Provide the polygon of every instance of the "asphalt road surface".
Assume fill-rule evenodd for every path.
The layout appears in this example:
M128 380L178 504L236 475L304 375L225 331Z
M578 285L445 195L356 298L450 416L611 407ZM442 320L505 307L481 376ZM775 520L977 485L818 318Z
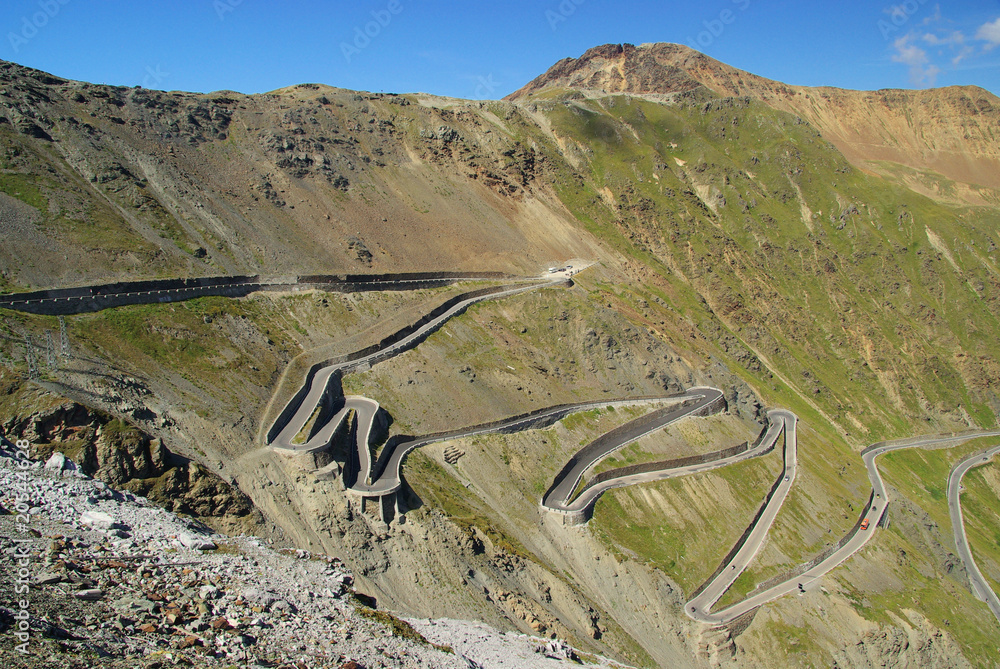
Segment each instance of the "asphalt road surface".
M586 508L587 504L570 504L570 499L585 472L599 461L620 448L685 417L697 413L722 398L722 391L715 388L700 387L690 389L678 398L686 400L684 405L678 408L661 410L635 420L606 434L587 445L573 456L573 466L568 470L561 473L542 501L542 506L548 510L573 511ZM587 495L591 501L596 499L597 494Z
M661 397L626 398L591 401L568 405L560 405L541 410L528 415L515 417L505 420L412 439L395 444L382 454L375 478L371 483L363 484L360 480L349 489L350 492L367 496L382 495L397 491L402 486L401 469L404 458L415 449L432 443L489 433L522 431L530 429L542 423L548 424L572 413L600 407L621 406L684 400L686 395L670 395Z
M299 453L326 448L350 411L355 412L355 450L359 472L350 492L367 496L381 496L400 489L402 461L409 452L425 444L483 433L527 429L548 418L554 420L569 413L597 406L668 400L682 401L682 406L655 411L600 437L577 453L542 501L543 508L557 512L578 512L584 510L609 488L707 471L760 454L775 445L779 437L784 436L784 468L752 525L723 568L684 608L688 616L705 624L722 625L772 600L794 592L803 592L806 586L847 560L873 537L889 500L875 461L880 455L895 450L964 441L976 437L1000 435L1000 430L934 437L923 437L871 445L862 455L872 486L871 498L857 524L835 552L805 571L713 614L710 610L757 555L794 482L797 469L796 415L783 409L769 411L770 426L758 446L736 456L716 461L620 477L585 490L577 500L570 499L585 471L615 450L671 423L704 409L723 395L716 388L693 388L679 396L601 401L559 406L530 415L388 445L377 463L371 463L369 440L379 405L375 400L354 396L345 397L323 424L312 426L313 436L301 445L292 443L319 407L333 373L373 365L416 345L429 333L476 301L508 296L567 280L575 271L560 271L544 277L549 281L527 286L517 286L496 294L471 298L459 303L402 340L364 358L323 368L315 374L305 397L270 445L280 451ZM1000 620L1000 604L976 566L966 541L959 500L961 479L969 469L1000 451L998 446L958 463L949 477L949 499L960 557L967 566L974 594L984 600ZM861 529L861 519L869 519L868 527Z
M794 482L797 466L797 435L796 431L797 417L792 412L778 409L767 412L773 427L784 436L784 457L785 465L773 494L766 501L763 509L743 543L718 575L695 597L685 605L685 612L694 619L704 623L723 624L760 605L746 600L715 614L708 613L711 608L748 566L764 543L768 532ZM777 439L779 435L775 434L770 438Z
M758 445L742 453L725 458L708 462L662 469L617 477L585 488L576 499L561 505L554 504L545 508L549 510L561 510L573 512L582 512L589 508L603 493L610 489L699 473L723 467L764 454L772 448L781 432L781 427L771 423Z
M25 305L92 300L109 300L126 297L143 297L142 302L151 303L161 301L172 301L176 298L189 299L196 296L191 293L224 290L243 290L247 292L255 292L263 289L283 286L296 287L297 277L287 277L282 279L266 279L254 282L240 281L221 281L215 283L167 288L155 288L144 290L122 290L114 292L97 292L103 285L89 287L92 292L84 295L41 297L28 297L33 294L12 293L0 294L0 307L16 309ZM480 281L484 278L480 276L448 276L407 279L376 279L364 281L343 281L338 284L357 284L367 286L385 286L386 291L394 287L407 288L414 284L441 283L452 283L462 281ZM566 279L578 270L557 272L544 276L548 279ZM54 289L54 292L88 290L87 286L73 289ZM339 285L331 281L330 285Z
M876 458L888 452L903 449L966 441L971 438L1000 435L1000 431L995 430L956 435L921 437L874 444L863 452L863 458L873 489L871 503L865 507L861 518L869 518L869 527L863 531L859 527L849 535L845 544L835 552L808 570L716 613L709 613L703 593L684 606L689 616L702 622L718 625L724 624L757 607L787 594L804 591L805 587L844 562L865 545L874 535L879 521L889 502L883 481L875 463ZM722 573L733 572L737 576L746 567L746 563L740 563L738 553ZM714 588L718 595L707 606L711 606L723 593Z
M268 445L281 451L306 452L326 447L339 427L349 409L357 410L359 419L359 434L368 434L378 406L377 402L366 398L352 397L348 406L346 397L344 407L323 424L313 428L314 436L302 445L293 444L293 439L307 424L326 394L330 380L337 371L368 366L389 358L413 347L431 332L472 304L485 299L497 299L566 281L565 277L560 274L536 284L516 286L500 292L482 296L475 296L459 302L446 311L402 339L379 351L358 359L323 367L314 374L307 392L300 402L296 410L282 427L279 433ZM357 447L358 453L368 450L366 442L365 448Z
M966 567L972 591L975 596L986 603L996 617L1000 622L1000 599L979 570L967 541L960 500L960 495L962 491L961 482L966 473L974 467L986 464L1000 451L1000 445L996 445L982 452L971 455L956 464L949 475L948 486L948 502L958 554Z

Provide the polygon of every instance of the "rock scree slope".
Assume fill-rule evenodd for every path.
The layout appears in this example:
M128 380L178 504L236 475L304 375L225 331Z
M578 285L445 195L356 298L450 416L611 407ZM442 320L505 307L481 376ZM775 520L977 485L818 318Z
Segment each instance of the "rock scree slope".
M561 289L478 303L401 355L335 380L347 395L379 398L381 429L397 435L434 433L598 398L670 395L698 385L723 389L730 413L676 422L609 456L624 468L695 457L758 435L765 406L786 407L798 417L798 470L764 543L715 605L719 611L813 567L851 533L870 482L857 452L874 441L994 428L1000 408L1000 266L997 261L996 98L976 88L864 92L798 88L764 80L673 45L610 45L557 65L553 75L506 101L463 101L416 94L374 94L306 84L264 94L163 92L75 82L10 63L0 64L0 230L0 292L60 289L127 280L477 270L529 275L589 258L598 264ZM280 455L259 440L274 420L269 399L309 366L374 344L461 291L461 286L400 292L336 294L299 287L233 298L215 296L66 315L73 356L48 358L46 330L59 342L56 317L0 310L0 360L15 383L109 412L246 495L267 521L300 549L340 555L363 591L406 615L474 617L508 629L567 638L577 647L648 666L856 665L989 666L1000 661L997 620L971 590L950 538L935 523L946 477L916 462L908 488L886 476L890 524L837 570L725 627L708 629L681 611L761 508L784 465L777 450L724 467L603 492L586 527L566 526L537 504L561 467L583 446L639 417L639 407L592 408L530 432L471 435L429 445L408 455L400 491L404 521L387 523L343 494L348 435L336 430L327 454ZM38 409L18 391L3 402L20 424ZM966 525L989 527L988 506L966 502ZM996 561L989 545L975 545L987 579ZM72 431L61 431L58 447L73 450Z

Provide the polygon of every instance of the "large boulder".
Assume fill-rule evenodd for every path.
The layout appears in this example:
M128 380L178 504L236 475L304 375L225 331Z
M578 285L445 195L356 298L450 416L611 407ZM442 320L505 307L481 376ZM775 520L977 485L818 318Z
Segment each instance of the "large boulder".
M48 471L60 474L62 476L80 476L81 472L77 464L60 452L53 452L44 465L44 469Z
M106 513L98 511L86 511L81 515L80 522L83 524L98 530L110 530L116 527L117 523L113 517Z
M214 550L218 547L212 540L206 537L184 532L177 536L178 541L183 547L198 550Z

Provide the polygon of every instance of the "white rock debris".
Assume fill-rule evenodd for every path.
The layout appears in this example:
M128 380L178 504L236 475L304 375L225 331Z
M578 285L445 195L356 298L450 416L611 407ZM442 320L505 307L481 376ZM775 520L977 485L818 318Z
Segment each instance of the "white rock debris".
M502 633L482 624L448 620L412 622L425 638L397 619L392 631L384 622L390 614L369 610L352 597L353 577L338 558L291 549L277 550L254 536L219 536L196 521L156 508L144 498L117 491L84 475L64 456L19 467L11 444L0 440L0 657L19 657L26 667L108 667L112 669L153 666L335 668L420 667L451 669L516 667L529 669L567 666L578 654L563 642ZM15 648L20 598L13 593L19 560L26 555L29 566L30 656L22 656ZM601 667L620 666L600 659Z
M501 632L483 623L446 619L406 619L423 636L433 643L448 646L471 662L471 666L487 669L564 669L581 661L595 667L619 669L626 666L604 658L581 654L563 641L540 638L512 632Z

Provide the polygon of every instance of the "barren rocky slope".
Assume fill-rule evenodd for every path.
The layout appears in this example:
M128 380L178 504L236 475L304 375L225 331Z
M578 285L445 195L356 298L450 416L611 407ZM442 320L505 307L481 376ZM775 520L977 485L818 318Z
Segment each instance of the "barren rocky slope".
M33 460L13 443L0 442L0 477L4 492L0 505L0 538L3 592L0 598L0 656L9 667L161 667L165 665L208 667L254 666L359 669L382 667L520 668L545 669L568 659L601 667L620 666L595 656L582 656L563 641L501 633L484 625L452 620L418 622L427 638L399 618L364 605L365 595L354 592L352 576L338 558L289 548L278 549L256 536L215 536L198 522L156 508L144 497L122 492L84 474L74 462L56 455L45 461Z
M229 92L202 95L109 87L68 81L7 62L0 64L0 131L4 137L4 188L0 200L0 225L6 240L0 260L3 277L12 287L76 285L108 277L178 275L329 273L330 268L377 271L436 268L522 270L568 255L595 255L595 243L572 233L571 217L549 191L532 187L546 168L543 158L511 130L524 120L514 104L494 103L480 111L478 105L438 103L413 96L356 93L317 85L303 85L264 95L247 96Z
M801 111L791 115L750 96L726 97L686 72L640 55L619 62L622 81L670 81L680 94L616 93L573 80L510 102L470 102L415 95L375 95L306 84L264 95L170 93L74 83L8 63L2 67L0 192L2 288L14 290L141 276L323 273L466 268L536 274L571 257L600 261L573 285L476 306L415 349L343 381L343 388L381 401L390 434L416 434L486 421L557 402L662 392L705 382L726 389L729 415L687 423L648 442L653 459L727 446L755 435L762 406L786 406L800 415L800 475L763 551L727 596L734 599L816 555L851 527L868 488L857 450L876 439L995 425L1000 407L1000 273L995 203L923 198L891 169L883 179L855 168ZM407 615L474 617L505 628L564 637L583 647L637 664L671 666L748 666L889 663L922 666L996 663L998 625L968 591L947 545L950 528L934 522L936 471L921 469L871 546L801 597L785 597L731 628L707 631L684 616L679 604L709 575L755 513L781 462L765 458L709 474L608 493L586 528L566 528L541 515L537 499L574 449L625 419L625 412L588 412L541 431L442 444L407 458L403 516L387 524L343 495L344 443L333 444L331 464L276 455L259 436L309 364L374 343L472 285L412 292L340 294L317 291L124 307L66 318L73 356L45 363L45 331L59 332L56 318L3 311L0 334L6 394L4 429L51 449L94 455L97 475L110 457L172 495L196 494L189 512L208 513L201 491L286 539L299 547L342 556L364 592ZM113 452L95 409L121 420L130 436ZM971 133L959 146L983 177L991 155ZM187 466L187 481L156 466L155 440ZM941 112L952 126L976 128L978 115L957 105ZM41 360L39 378L27 382L29 345ZM989 506L970 522L989 527ZM889 123L903 147L908 133ZM922 165L916 151L903 164Z

